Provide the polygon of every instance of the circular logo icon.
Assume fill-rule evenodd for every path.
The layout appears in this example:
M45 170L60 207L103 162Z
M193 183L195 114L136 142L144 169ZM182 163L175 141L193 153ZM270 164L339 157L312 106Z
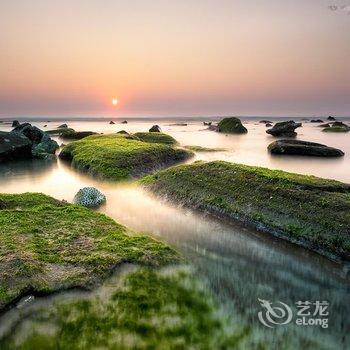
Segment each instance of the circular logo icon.
M261 305L264 309L264 311L258 311L258 317L260 322L267 327L272 328L276 326L283 325L290 323L292 319L293 315L291 308L286 304L282 302L278 302L279 306L273 306L271 302L263 299L258 299Z

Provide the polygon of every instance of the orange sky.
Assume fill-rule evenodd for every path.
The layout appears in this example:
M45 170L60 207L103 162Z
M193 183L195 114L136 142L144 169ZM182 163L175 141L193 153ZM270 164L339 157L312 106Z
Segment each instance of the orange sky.
M332 11L327 7L338 1L304 0L236 0L137 1L99 0L32 0L0 0L0 116L105 116L109 115L132 116L170 116L235 114L242 115L292 115L327 114L350 115L350 16L343 9ZM120 100L117 108L112 107L111 100L114 96Z

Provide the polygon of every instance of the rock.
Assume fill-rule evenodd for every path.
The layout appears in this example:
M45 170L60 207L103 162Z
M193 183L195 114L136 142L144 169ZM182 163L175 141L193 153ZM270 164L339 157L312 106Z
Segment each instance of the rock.
M125 120L121 122L121 124L125 124L129 123Z
M130 135L129 133L124 130L120 130L122 131L118 131L117 134Z
M105 195L100 192L100 191L93 187L86 187L81 189L80 189L74 198L74 203L77 204L82 205L89 208L96 208L100 206L106 202L106 198Z
M25 124L21 124L12 130L11 132L16 133L20 133L27 137L33 143L40 143L45 133L43 131L36 127L28 123L23 123Z
M207 129L207 130L216 131L217 131L218 128L217 125L209 125Z
M295 131L295 129L302 126L302 123L297 123L292 120L289 121L281 122L276 123L271 129L266 130L266 134L267 133L273 136L280 136L293 137L297 135Z
M298 155L305 156L328 157L339 157L344 156L344 152L338 149L321 144L312 142L308 142L299 140L279 140L270 144L268 147L269 152L273 154L284 155Z
M11 131L11 134L22 135L26 137L30 141L31 145L31 156L34 157L43 159L52 158L56 151L59 147L56 141L52 140L49 135L38 128L28 123L23 123L18 126Z
M342 122L336 121L332 124L332 127L345 127L349 128L350 127L346 124Z
M265 126L267 127L271 127L274 125L271 123L266 123Z
M61 125L57 127L59 128L68 128L68 125L66 124L61 124Z
M335 121L336 119L334 117L330 116L326 119L330 121Z
M212 125L212 122L204 122L202 123L206 126L208 126Z
M272 122L268 120L263 120L259 121L259 123L272 124Z
M217 129L218 132L226 133L243 134L248 132L248 131L242 124L239 118L233 117L229 117L222 119L219 123Z
M323 123L323 120L319 119L313 119L309 122L314 123Z
M116 123L112 121L109 122L110 125L114 125Z
M90 131L69 131L71 132L64 133L60 135L61 137L61 138L69 140L80 140L86 137L94 135L97 135L98 133ZM68 130L67 128L66 130Z
M348 132L350 131L350 127L345 124L341 122L337 122L335 123L333 123L333 125L331 127L327 127L322 130L324 132ZM340 125L338 124L335 124L340 123Z
M323 128L327 127L331 127L332 126L328 123L326 123L318 125L318 127L325 127Z
M47 124L46 124L42 127L47 127Z
M19 133L5 132L0 131L0 163L11 160L20 159L27 159L32 157L31 150L32 143L27 137Z
M54 140L53 140L46 134L44 134L39 144L34 144L32 148L32 152L33 156L37 157L42 158L43 154L48 154L53 155L59 147L58 143Z
M16 127L20 125L19 121L18 120L14 120L12 123L12 127Z
M161 130L159 126L157 125L153 125L149 130L149 132L161 132Z

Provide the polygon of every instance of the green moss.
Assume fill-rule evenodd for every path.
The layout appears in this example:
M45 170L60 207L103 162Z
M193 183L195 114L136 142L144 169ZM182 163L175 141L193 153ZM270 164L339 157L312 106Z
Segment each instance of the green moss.
M79 132L74 131L70 132L61 134L62 138L69 140L80 140L84 138L92 135L96 135L97 134L96 132L88 131L83 131Z
M171 136L163 133L147 132L139 132L132 135L136 136L139 140L146 142L155 143L159 143L164 144L173 145L177 144L177 141Z
M185 148L195 152L217 152L224 151L227 149L221 148L210 148L199 146L191 145L190 145L183 147Z
M165 195L189 205L208 210L217 215L249 222L259 228L274 233L281 233L290 239L303 239L311 249L317 250L322 249L322 253L335 255L346 259L350 259L350 239L349 235L350 221L350 185L336 181L301 175L280 171L229 163L221 161L207 163L199 162L189 165L179 166L162 171L145 179L141 182L160 195Z
M92 285L108 274L115 266L124 262L131 262L144 265L158 266L179 260L177 253L165 245L146 236L134 234L104 215L79 206L62 203L44 195L27 193L20 195L1 195L0 224L0 309L30 287L38 292L46 292L74 286L87 286Z
M71 128L56 128L58 129L48 130L47 129L46 133L53 136L62 136L71 134L75 133L75 130Z
M239 118L233 117L227 117L220 121L218 125L217 131L219 132L228 133L233 133L240 134L247 133L248 131L242 124Z
M350 128L345 126L334 126L330 127L327 127L322 130L324 132L349 132L350 130Z
M60 158L72 161L73 165L81 169L86 170L96 175L113 180L120 180L138 177L151 172L167 165L171 165L185 160L192 156L192 152L181 149L176 149L168 145L144 142L136 140L131 137L118 134L100 135L90 136L79 141L74 142L64 147L60 154Z
M126 276L122 285L107 296L80 300L57 303L50 311L44 308L31 317L33 328L21 336L21 342L16 341L13 335L21 331L20 324L0 343L0 347L5 350L12 349L140 349L234 349L248 336L248 328L238 327L223 321L218 317L215 311L215 306L210 297L205 293L193 282L194 276L183 271L164 274L150 269L143 268ZM40 326L53 326L54 332L40 331Z

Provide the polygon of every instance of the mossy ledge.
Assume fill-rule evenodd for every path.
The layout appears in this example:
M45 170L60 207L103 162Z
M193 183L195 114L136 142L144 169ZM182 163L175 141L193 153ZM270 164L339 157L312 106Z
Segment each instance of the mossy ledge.
M196 278L192 272L180 268L162 270L147 268L138 268L137 270L118 277L118 284L112 289L102 291L96 290L95 294L57 300L48 305L42 306L24 317L8 331L0 341L0 348L4 350L27 349L48 350L53 349L177 349L235 349L249 338L250 329L246 326L234 324L228 320L224 319L216 312L217 308L210 295L204 291L195 282ZM23 331L23 324L27 325L25 335Z
M90 288L98 284L112 272L119 265L128 262L145 266L162 266L172 263L178 263L181 259L178 254L168 246L147 236L136 234L104 215L80 206L63 203L40 193L26 193L22 194L0 194L0 311L25 294L45 294L75 287Z
M331 180L263 168L230 163L222 161L208 162L196 162L190 165L182 165L168 169L147 177L140 182L158 195L163 195L189 206L204 210L223 218L238 220L253 226L260 231L269 233L317 252L335 261L350 261L350 185Z
M158 132L138 132L132 135L136 137L140 140L146 142L155 143L159 143L171 145L176 145L177 141L171 136L164 133Z
M127 135L117 134L111 134L109 135L97 135L87 137L79 141L73 142L63 148L59 156L62 159L71 161L73 166L97 176L112 180L124 180L143 176L166 166L174 165L191 157L193 153L183 149L178 149L168 145L157 143L143 142Z

